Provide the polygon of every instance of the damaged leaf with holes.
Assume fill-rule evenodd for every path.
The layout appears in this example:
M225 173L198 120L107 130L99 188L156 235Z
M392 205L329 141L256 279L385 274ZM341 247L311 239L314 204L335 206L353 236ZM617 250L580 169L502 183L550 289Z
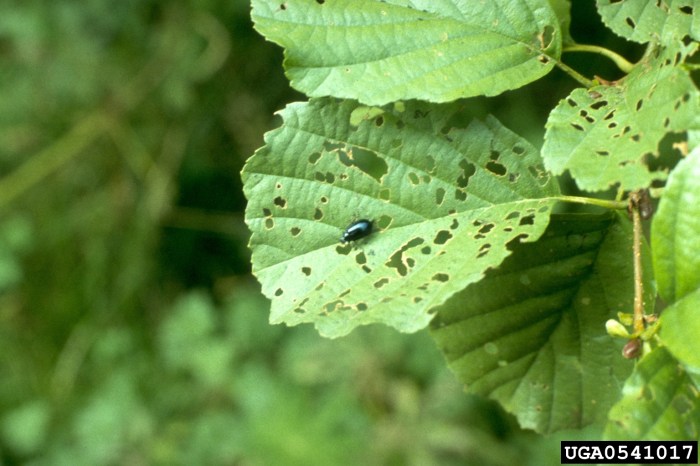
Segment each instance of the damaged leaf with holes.
M651 42L659 42L670 47L674 47L687 37L700 41L700 0L597 0L596 5L604 23L617 34L630 40L642 43Z
M488 272L483 280L456 294L440 307L431 326L431 334L446 357L449 365L468 392L490 397L516 416L521 426L545 433L603 423L609 409L619 396L619 388L632 369L633 364L621 356L622 341L608 337L605 330L605 321L633 308L633 268L629 256L632 235L630 221L623 215L566 214L553 216L546 232L537 242L513 245L514 252L499 268ZM646 265L650 265L649 251L645 247L643 257ZM647 292L646 301L653 304L653 293ZM644 287L651 291L651 282L648 278Z
M282 111L283 125L265 136L266 144L248 162L243 170L244 190L249 201L245 218L252 232L251 240L253 272L261 282L264 294L272 299L271 322L293 324L312 322L324 336L342 336L360 324L383 323L405 332L417 331L428 324L436 307L469 284L479 280L487 269L497 267L509 253L508 243L536 240L545 229L559 187L545 172L535 148L491 118L462 128L444 127L454 111L449 107L438 107L420 103L407 103L388 107L380 114L350 101L319 99L290 105ZM348 225L361 218L373 221L372 234L355 242L342 244L339 240Z
M547 168L557 175L569 170L579 188L588 191L604 190L617 184L624 190L644 189L667 178L667 169L650 169L650 162L659 155L659 143L667 133L684 131L693 126L700 109L697 90L688 73L679 67L689 53L697 48L694 44L682 52L658 49L645 61L638 64L626 78L610 85L600 85L587 89L576 89L553 110L548 119L542 155Z
M523 86L547 74L561 55L562 33L557 15L547 0L440 1L366 0L337 0L324 2L304 0L253 0L252 18L258 31L269 40L285 48L285 68L292 87L312 97L329 96L356 99L367 104L380 105L399 100L418 99L435 102L447 102L466 97L481 95L491 96Z

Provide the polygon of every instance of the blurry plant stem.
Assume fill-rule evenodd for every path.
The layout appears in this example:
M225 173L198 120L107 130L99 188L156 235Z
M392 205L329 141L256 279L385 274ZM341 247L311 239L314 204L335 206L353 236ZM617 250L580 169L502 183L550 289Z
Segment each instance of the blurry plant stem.
M105 111L99 110L82 120L61 138L31 157L22 165L7 176L0 178L0 210L4 209L23 193L39 183L49 175L80 154L99 137L107 132L118 146L138 149L134 152L146 157L127 157L127 162L136 173L140 175L155 166L145 147L136 147L139 138L123 127ZM127 113L131 111L147 98L167 77L178 62L178 57L172 56L172 51L178 49L177 44L180 37L175 33L168 35L161 49L122 90L114 95L114 105L122 112ZM231 47L226 30L216 18L209 14L199 14L194 18L196 30L207 40L207 47L200 55L197 68L202 80L223 66ZM121 151L125 154L131 154L131 151Z
M0 180L0 210L6 207L17 197L73 158L80 154L86 148L101 134L107 125L105 118L100 112L84 119L59 140L30 158L22 165L9 175Z
M595 45L577 44L572 44L563 47L562 52L585 52L596 53L606 57L613 61L620 70L627 74L634 68L634 64L633 64L617 53L603 47Z

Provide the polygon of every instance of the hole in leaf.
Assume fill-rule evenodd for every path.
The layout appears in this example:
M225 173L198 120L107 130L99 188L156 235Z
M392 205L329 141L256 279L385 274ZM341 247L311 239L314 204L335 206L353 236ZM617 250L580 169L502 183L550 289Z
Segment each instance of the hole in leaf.
M301 270L304 275L309 276L310 276L311 272L311 268L309 267L302 267L302 269Z
M352 250L352 245L349 241L348 243L342 244L343 245L340 244L336 246L336 251L338 254L346 256L349 255Z
M670 124L670 118L666 117L663 124L664 128L668 128Z
M462 170L462 174L456 179L457 186L463 189L467 187L470 179L476 172L476 168L474 164L464 159L459 162L459 166Z
M533 225L534 223L534 214L530 214L530 215L525 216L520 219L519 224L520 226L527 225Z
M367 260L367 258L364 252L359 252L355 257L356 264L357 263L361 265L362 264L366 264Z
M420 303L423 299L423 298L419 296L415 296L414 298L413 296L413 302L416 304Z
M313 215L314 220L321 220L324 216L322 209L316 208L314 212L314 217Z
M283 198L279 196L275 198L274 197L273 203L277 206L283 209L286 208L286 200Z
M274 227L274 220L270 217L265 219L265 228L269 230L273 229Z
M540 48L547 49L553 41L555 29L551 26L547 25L539 35Z
M459 222L455 217L452 222L450 226L450 229L454 230L458 228L459 224Z
M637 101L636 107L636 111L638 111L642 108L643 104L643 99L639 99L641 100Z
M486 164L486 169L492 173L498 176L502 176L506 174L507 172L506 167L503 165L497 162L491 161Z
M625 21L632 29L636 28L636 24L632 18L631 17L627 17Z
M298 227L292 227L290 230L290 232L294 238L295 237L297 236L301 233L301 229Z
M372 269L366 265L364 265L363 264L362 269L365 273L371 273Z
M405 276L408 272L408 268L413 266L415 262L412 258L406 258L405 262L403 259L404 252L419 245L424 243L424 240L420 238L414 238L404 245L397 251L393 254L385 264L387 267L396 269L397 273L401 276Z
M310 155L308 159L308 160L311 165L316 164L321 157L321 153L319 152L315 152L311 154Z
M263 216L266 217L271 217L272 215L272 214L271 210L267 209L268 208L263 208Z
M372 285L376 288L379 289L383 287L385 285L389 283L389 279L387 278L381 278L381 279L377 281Z
M636 135L631 136L631 140L635 142L639 142L641 138L642 137L638 134L634 134Z
M607 113L603 119L606 120L608 120L614 117L615 113L615 110L613 110L608 113L608 115Z
M592 103L589 107L594 110L597 110L603 107L608 105L608 101L604 100L603 100L596 102Z
M479 235L480 234L485 235L489 233L495 226L495 224L491 223L489 223L484 225L478 230Z
M374 152L357 146L351 146L345 151L338 151L339 161L349 167L355 167L378 181L388 172L388 166L386 162Z
M687 5L679 8L679 9L683 14L692 15L693 13L693 7L688 5Z
M525 153L525 149L524 148L517 145L514 145L512 149L513 153L518 154L516 155L521 155Z
M319 5L323 5L325 2L325 0L316 0L316 1Z
M436 273L432 278L433 281L444 282L442 283L449 281L449 275L444 273Z
M437 205L441 205L443 203L445 195L446 194L444 189L442 188L437 188L436 191L435 196L436 194L436 203Z
M274 295L278 297L282 295L283 295L284 292L283 289L279 288L275 291Z
M609 152L604 150L596 151L596 153L600 156L609 156Z
M328 198L325 196L323 196L320 198L320 202L324 204L327 204L328 202Z
M426 170L429 173L433 173L435 169L436 165L436 161L434 157L430 155L425 156Z
M356 306L357 310L363 312L361 311L365 311L368 309L368 305L365 303L358 303Z
M431 253L431 249L430 246L426 246L421 249L421 253L425 255L429 255Z
M578 131L584 131L584 128L581 126L575 123L570 123L571 126Z
M280 3L280 9L284 11L285 9L286 11L286 4L282 3L281 5Z
M477 258L480 258L484 256L488 253L491 248L491 244L487 243L483 245L482 245L477 256Z
M567 103L572 107L577 107L578 105L578 103L572 99L571 98L567 98Z
M420 179L419 178L415 173L411 172L409 173L408 174L409 182L414 185L418 185L420 183Z
M382 215L375 222L378 228L379 229L384 230L389 227L393 220L393 218L387 215Z
M375 119L375 124L377 127L381 127L384 123L384 118L381 116L380 116Z
M390 199L391 193L390 189L386 188L379 190L379 199L383 200L384 201L389 201Z
M465 201L467 198L467 193L464 191L460 189L455 189L455 199L459 201Z
M453 236L449 231L445 230L440 230L436 235L433 241L434 244L438 244L441 245L447 243Z

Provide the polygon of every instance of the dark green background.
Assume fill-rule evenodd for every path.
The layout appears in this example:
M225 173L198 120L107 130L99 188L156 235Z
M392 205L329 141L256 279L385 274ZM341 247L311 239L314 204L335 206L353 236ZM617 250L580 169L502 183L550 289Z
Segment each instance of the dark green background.
M464 395L426 333L404 336L383 327L364 328L341 340L324 340L310 328L271 327L267 323L268 306L251 277L240 172L245 159L263 144L263 133L278 124L273 112L302 96L289 89L281 64L282 52L253 31L248 3L242 0L188 0L164 3L155 0L18 0L0 5L0 465L213 464L249 465L406 464L558 464L558 438L542 439L518 430L512 420L490 403ZM539 82L492 99L471 99L466 107L477 117L491 113L539 147L548 111L576 85L557 70ZM635 60L641 52L605 32L590 1L575 1L572 35L581 42L605 44ZM621 76L604 58L567 54L566 61L585 74L614 79ZM575 438L581 434L563 433L560 438Z

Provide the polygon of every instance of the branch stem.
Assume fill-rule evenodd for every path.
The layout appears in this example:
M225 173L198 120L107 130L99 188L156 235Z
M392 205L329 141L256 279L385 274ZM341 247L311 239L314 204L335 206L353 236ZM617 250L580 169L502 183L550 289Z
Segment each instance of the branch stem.
M571 44L563 48L562 52L587 52L600 54L608 58L614 62L620 70L625 73L629 73L635 65L615 52L600 46L583 44Z
M634 306L633 327L634 333L639 334L645 330L644 318L643 285L641 254L642 228L640 213L638 207L638 194L635 192L630 195L630 207L633 223L633 253L634 275Z
M616 210L625 209L628 205L627 201L611 200L601 199L584 197L574 196L568 196L564 195L562 196L557 196L556 199L563 202L568 202L589 205L593 205L609 209Z
M582 85L587 88L593 87L596 83L594 81L587 78L572 68L560 61L557 61L557 66L563 71L577 81Z

